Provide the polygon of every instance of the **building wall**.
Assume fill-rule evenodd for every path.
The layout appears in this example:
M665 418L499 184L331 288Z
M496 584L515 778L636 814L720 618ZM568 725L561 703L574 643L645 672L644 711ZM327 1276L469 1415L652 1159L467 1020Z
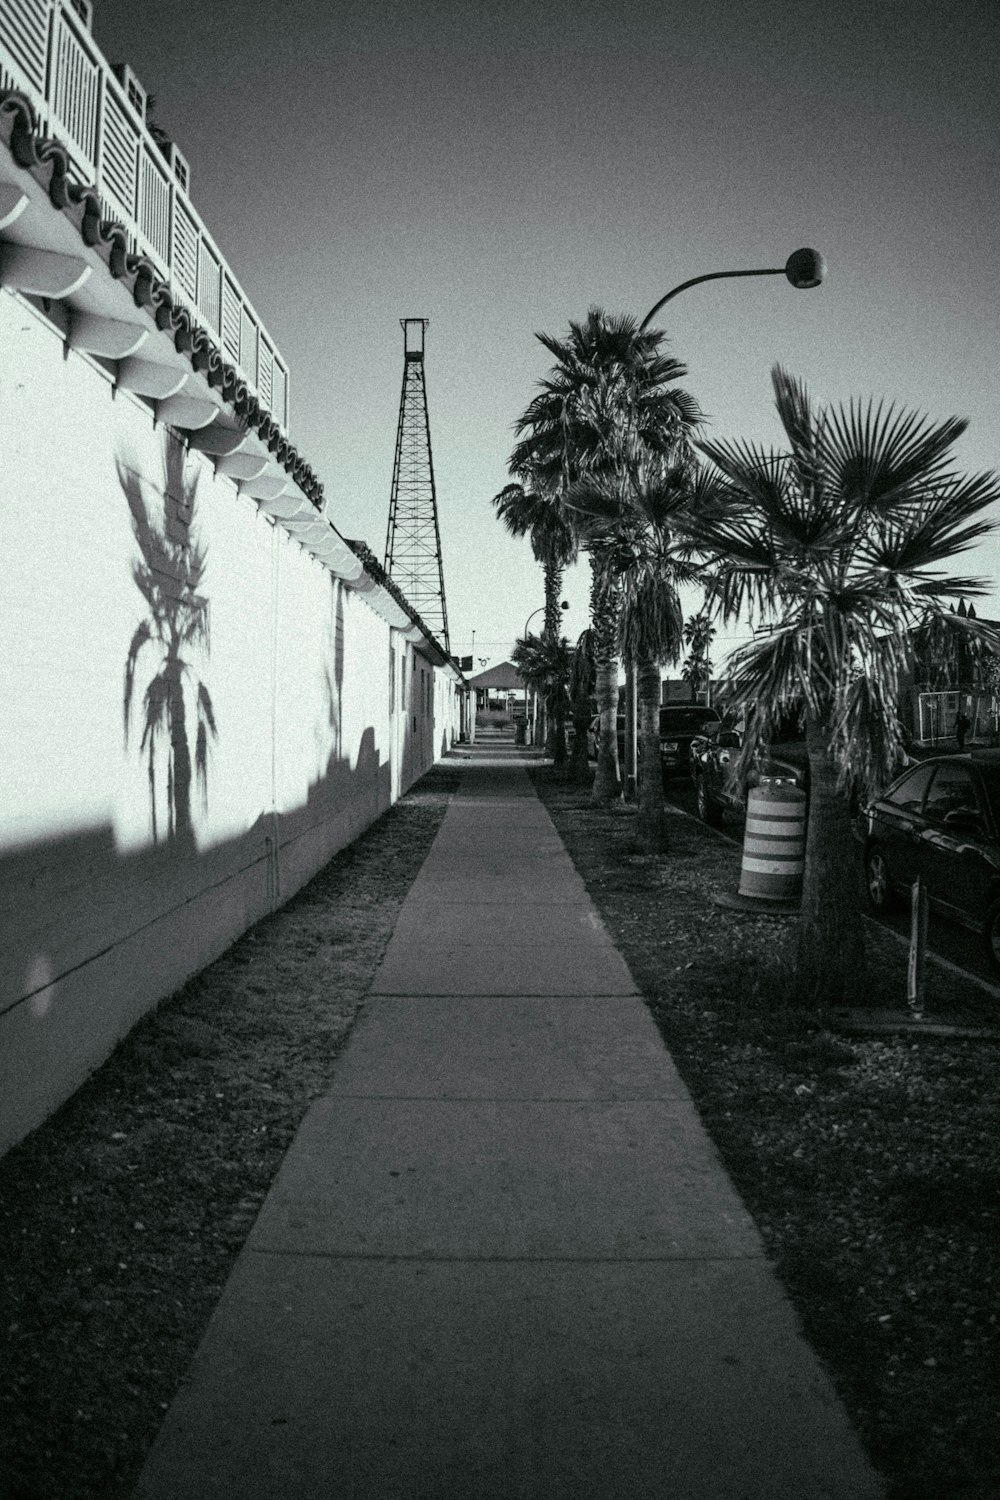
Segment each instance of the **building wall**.
M156 424L147 404L116 388L102 365L70 350L39 307L0 290L0 470L2 681L0 836L0 1151L18 1139L70 1094L146 1010L217 956L249 925L283 901L379 814L451 744L457 707L453 688L368 606L198 455ZM432 733L417 695L407 716L389 707L390 649L396 662L430 674L439 732Z

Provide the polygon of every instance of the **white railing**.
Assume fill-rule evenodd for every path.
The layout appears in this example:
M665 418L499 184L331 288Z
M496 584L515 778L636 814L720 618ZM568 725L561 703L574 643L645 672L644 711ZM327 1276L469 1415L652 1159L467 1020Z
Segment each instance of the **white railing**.
M130 236L130 247L151 261L171 291L221 348L227 361L235 365L251 392L285 432L288 427L288 369L188 196L188 164L176 146L160 147L145 125L146 91L128 67L113 70L90 36L90 0L0 0L0 88L16 88L30 98L43 133L56 138L69 154L73 176L97 187L108 216L121 221Z

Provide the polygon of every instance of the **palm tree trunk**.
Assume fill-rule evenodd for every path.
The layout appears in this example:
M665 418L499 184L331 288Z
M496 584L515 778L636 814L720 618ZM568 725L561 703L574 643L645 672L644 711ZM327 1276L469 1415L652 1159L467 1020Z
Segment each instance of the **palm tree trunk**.
M624 763L620 768L625 799L629 801L636 800L638 789L638 721L637 717L638 663L634 658L625 661L625 690Z
M800 1002L823 1008L857 1004L864 993L864 932L859 900L858 853L852 834L849 800L845 792L837 790L837 769L828 748L829 736L826 726L808 716L806 731L810 778L808 819L801 913L798 928L796 964L796 991Z
M660 668L656 660L642 659L638 666L638 696L640 756L638 766L637 838L641 847L646 853L665 853L667 841L659 740Z
M575 783L588 784L591 778L587 739L591 717L591 708L588 696L584 695L573 700L571 707L574 734L570 764L570 779Z
M545 611L544 618L544 632L546 639L555 642L559 639L560 611L560 597L563 571L563 567L555 562L548 561L543 566Z
M559 608L563 568L558 562L546 561L543 566L545 607L544 622L544 638L553 643L559 640ZM563 739L563 748L561 761L557 747L558 725L546 701L544 707L544 753L559 766L565 759L565 739Z
M554 770L557 779L563 781L568 777L568 761L566 739L566 697L564 687L560 684L550 709L553 726L553 742L552 755Z
M535 700L537 734L536 741L541 740L543 748L543 753L547 758L552 758L554 751L554 726L549 713L548 704L544 692L538 691Z
M600 718L597 767L592 790L592 802L597 805L607 805L621 798L617 742L617 719L619 696L618 680L617 637L620 606L620 587L615 579L607 577L595 564L592 557L591 616L596 683L595 690L597 709Z

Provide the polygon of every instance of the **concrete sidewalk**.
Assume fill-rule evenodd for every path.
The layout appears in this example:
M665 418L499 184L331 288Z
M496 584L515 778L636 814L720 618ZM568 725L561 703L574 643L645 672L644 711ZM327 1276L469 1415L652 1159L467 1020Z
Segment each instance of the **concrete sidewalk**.
M325 1096L310 1109L284 1162L143 1472L137 1496L155 1500L655 1500L873 1500L882 1492L764 1257L759 1236L717 1158L646 1008L511 747L476 746L431 851L408 897L366 1005Z

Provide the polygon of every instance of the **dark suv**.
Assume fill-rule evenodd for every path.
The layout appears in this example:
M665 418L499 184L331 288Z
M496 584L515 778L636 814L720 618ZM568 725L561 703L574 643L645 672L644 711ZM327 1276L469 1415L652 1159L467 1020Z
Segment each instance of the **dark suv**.
M716 709L696 704L669 704L659 708L659 730L661 769L664 781L671 775L688 774L691 769L691 749L693 742L719 730L722 718Z
M659 730L661 769L664 780L671 774L686 773L690 770L691 744L707 732L717 731L721 720L717 710L702 705L663 705L659 710ZM591 722L588 738L588 751L591 759L597 759L600 725L600 716L595 716ZM619 763L624 763L625 747L625 714L620 712L617 717L617 730ZM640 755L642 747L637 745Z

